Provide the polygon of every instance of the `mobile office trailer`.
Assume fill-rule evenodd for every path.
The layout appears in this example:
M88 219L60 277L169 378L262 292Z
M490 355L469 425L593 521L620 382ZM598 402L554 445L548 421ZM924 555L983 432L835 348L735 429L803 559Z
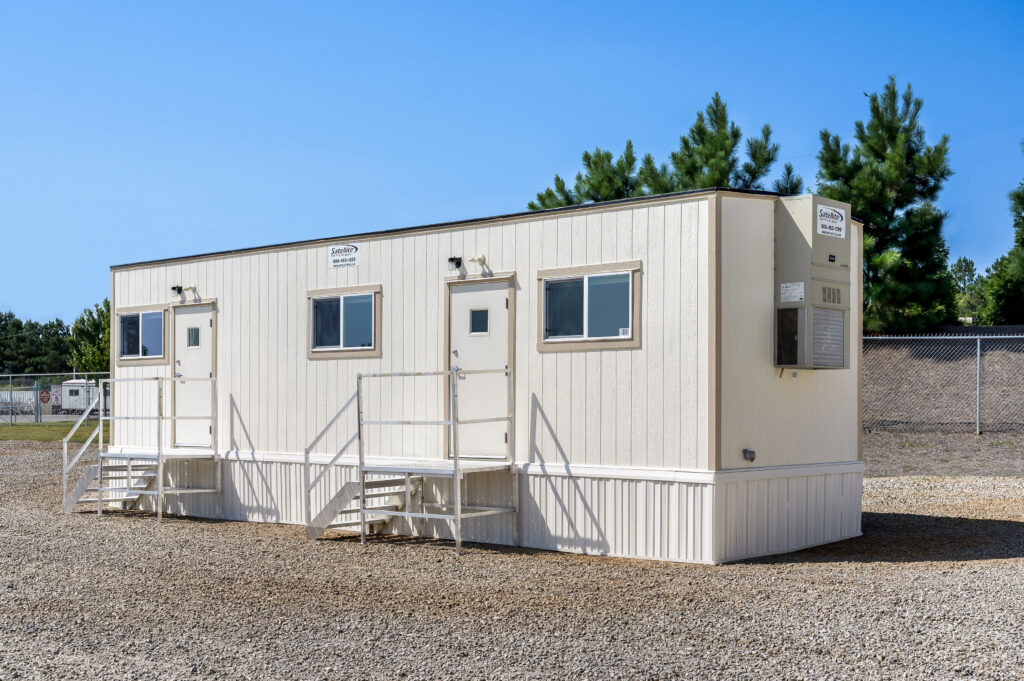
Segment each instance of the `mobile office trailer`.
M99 389L95 382L84 379L72 379L63 382L60 386L54 386L53 392L61 391L59 396L54 405L59 407L58 413L65 414L82 414L86 409L97 397Z
M97 507L138 507L200 517L305 524L311 537L330 527L442 537L597 554L714 563L794 550L860 535L862 472L859 409L862 228L845 204L812 196L782 197L766 192L703 190L112 267L112 441L101 446ZM66 500L69 507L82 498L83 483Z

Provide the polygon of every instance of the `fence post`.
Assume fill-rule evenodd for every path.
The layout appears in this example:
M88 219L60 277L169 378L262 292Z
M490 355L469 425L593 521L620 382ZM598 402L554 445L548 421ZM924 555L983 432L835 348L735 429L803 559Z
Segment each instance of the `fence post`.
M39 397L40 385L38 380L35 380L33 386L33 393L34 401L33 405L34 417L34 422L38 423L41 422L41 407Z
M13 376L9 376L9 386L7 406L8 406L9 424L12 428L14 423L13 398Z
M976 435L980 435L981 393L981 338L979 335L976 339L976 427Z

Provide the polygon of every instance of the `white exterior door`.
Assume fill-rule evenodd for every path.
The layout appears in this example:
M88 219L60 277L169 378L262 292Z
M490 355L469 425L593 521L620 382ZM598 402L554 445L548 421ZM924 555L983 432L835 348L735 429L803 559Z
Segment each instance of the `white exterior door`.
M213 311L211 305L175 307L174 320L174 378L213 378ZM210 381L186 381L176 380L173 384L174 416L179 417L205 417L201 419L175 419L174 424L174 445L178 447L200 447L207 448L212 446L212 385Z
M509 364L509 315L508 304L509 286L507 281L452 284L450 296L450 364L465 370L505 370ZM502 373L495 374L467 375L459 378L457 388L459 420L501 417L508 415L507 399L508 385L506 376ZM460 457L505 457L507 453L508 421L459 425L457 433Z

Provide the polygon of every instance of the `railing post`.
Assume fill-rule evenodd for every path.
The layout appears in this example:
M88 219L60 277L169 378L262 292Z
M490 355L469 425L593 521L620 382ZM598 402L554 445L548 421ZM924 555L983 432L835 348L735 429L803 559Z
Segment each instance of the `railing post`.
M219 420L217 386L217 378L211 378L211 398L212 402L211 411L211 441L214 454L215 477L217 493L221 495L222 489L222 462L219 452ZM223 503L220 499L218 503Z
M304 518L307 529L311 522L311 497L310 474L310 448L306 447L304 457L304 472L303 476L304 482Z
M976 435L980 435L981 431L980 427L981 411L981 338L979 335L976 339Z
M513 391L513 379L511 370L506 364L507 391L508 439L507 448L511 477L514 513L513 524L513 544L519 547L519 478L514 455L515 419L515 409Z
M367 526L365 511L366 509L365 500L365 478L364 463L363 432L363 415L361 394L362 378L362 373L357 374L357 391L356 395L357 403L357 423L359 478L359 505L360 527L360 536L361 544L366 544Z
M163 407L163 384L160 378L156 378L157 394L157 491L156 499L157 510L157 518L158 524L162 519L163 496L164 480L164 467L162 437Z
M97 515L102 515L103 493L103 474L102 470L103 466L102 449L98 452L97 461L96 488L97 490ZM92 402L86 401L86 417L91 408ZM102 437L102 422L100 422L100 437ZM88 395L88 391L86 386L86 399ZM85 455L80 449L80 454ZM81 417L78 423L78 426L81 422Z
M68 459L67 452L68 454L67 446L68 444L67 439L64 439L62 444L63 454L62 480L63 488L63 500L66 500L68 495Z
M458 442L457 377L458 367L452 366L450 370L450 383L451 443L453 459L453 530L456 546L456 555L460 555L462 542L461 523L462 504L461 485L461 475Z
M96 421L99 425L99 449L96 454L97 460L103 453L103 409L105 401L103 398L103 385L101 381L97 381L96 383L99 388L99 402L96 406L96 413L97 419ZM92 401L88 403L92 406Z

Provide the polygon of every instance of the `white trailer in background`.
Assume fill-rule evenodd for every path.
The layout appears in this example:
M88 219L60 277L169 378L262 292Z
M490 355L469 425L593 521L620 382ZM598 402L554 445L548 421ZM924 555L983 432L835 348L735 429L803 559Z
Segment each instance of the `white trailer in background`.
M96 509L135 507L184 515L305 525L311 537L330 527L442 537L583 553L714 563L789 551L860 535L862 472L859 411L861 226L843 203L762 192L704 190L116 266L111 269L112 345L112 437L93 469ZM90 485L88 480L66 496L72 506Z
M54 398L54 409L61 414L82 414L87 407L93 402L99 393L99 388L95 381L83 379L71 379L63 382L59 387L55 385L50 392L55 395L60 390L59 402Z

